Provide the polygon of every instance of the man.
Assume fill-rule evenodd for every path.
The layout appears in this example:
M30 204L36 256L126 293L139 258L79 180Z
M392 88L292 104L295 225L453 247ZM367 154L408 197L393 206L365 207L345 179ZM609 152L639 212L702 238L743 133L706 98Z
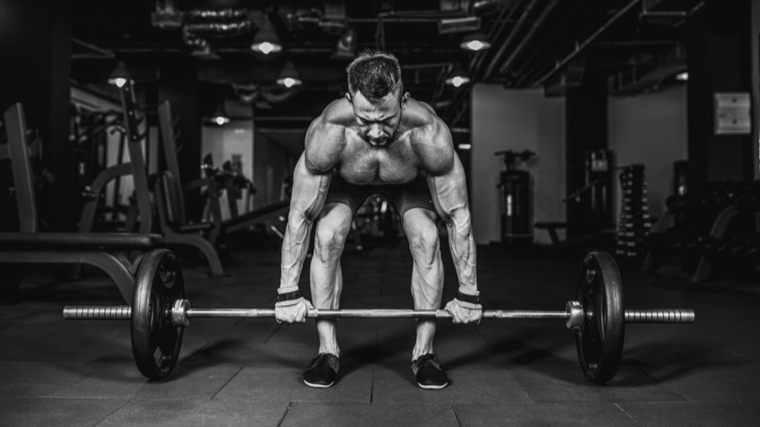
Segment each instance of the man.
M456 298L446 305L455 323L479 323L483 310L479 303L476 276L476 250L472 233L463 166L454 150L449 129L436 115L430 106L412 99L403 90L400 67L395 57L384 52L360 54L347 68L349 91L345 98L334 101L312 123L307 132L304 152L296 165L289 217L282 248L281 279L275 311L277 321L283 323L303 322L312 304L303 298L298 281L309 244L311 225L316 223L314 252L311 263L311 289L314 306L319 309L337 309L343 284L340 259L355 212L371 194L382 194L393 204L402 219L413 259L412 288L415 310L439 309L442 297L443 273L436 220L436 213L447 224L451 251L460 285ZM412 354L412 369L421 388L441 389L449 383L434 354L433 341L436 328L435 320L418 318L416 326L417 338ZM334 383L339 364L335 319L318 319L316 323L320 342L319 353L304 374L304 382L310 387L329 387Z

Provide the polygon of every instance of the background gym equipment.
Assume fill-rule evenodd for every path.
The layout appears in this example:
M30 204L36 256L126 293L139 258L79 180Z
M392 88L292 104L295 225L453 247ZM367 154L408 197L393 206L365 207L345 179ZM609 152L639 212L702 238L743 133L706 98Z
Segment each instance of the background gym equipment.
M63 312L64 319L87 320L131 320L133 355L140 372L149 379L156 380L166 378L176 365L184 328L189 325L189 318L245 318L274 317L274 309L214 308L191 308L189 301L184 298L184 280L175 256L170 250L160 249L147 254L139 268L132 306L65 306ZM638 323L692 323L695 319L694 311L683 309L624 310L622 285L617 265L611 255L603 252L591 252L585 258L581 269L576 296L578 301L569 301L563 311L484 310L483 317L501 319L550 319L565 320L568 328L575 331L579 362L586 378L595 383L603 384L613 378L619 366L623 348L625 322ZM446 310L359 309L353 310L311 310L307 317L420 318L451 318Z
M15 201L19 223L18 231L0 233L0 263L3 273L0 279L0 302L18 302L17 291L23 277L23 264L87 264L95 266L106 272L113 279L125 301L130 301L134 292L135 280L134 276L140 261L139 257L131 261L123 254L128 251L147 251L164 243L162 236L147 232L139 233L44 232L40 231L33 176L29 162L26 120L22 105L17 103L7 109L4 118L8 134L8 144L0 144L0 158L10 158L13 172Z
M644 270L650 271L655 270L675 257L683 270L689 273L693 282L705 281L711 275L727 275L755 282L760 272L760 259L758 255L757 239L760 234L760 223L757 219L760 212L760 181L748 182L727 181L723 182L705 182L690 186L688 193L675 194L667 198L668 210L653 226L645 243L648 250L643 266Z
M503 156L505 170L500 173L500 180L497 186L500 192L501 239L504 244L528 243L532 242L532 231L530 215L532 202L530 182L530 172L516 169L518 162L526 162L537 154L528 150L520 152L510 150L494 152L494 156Z
M223 180L216 179L212 176L190 182L183 188L179 173L178 150L170 102L164 101L158 109L163 151L168 170L161 174L158 185L160 224L168 240L196 238L189 235L187 231L192 232L202 229L210 245L217 244L219 238L223 239L231 234L247 230L257 224L268 223L280 233L284 228L290 204L290 200L283 200L242 213L237 210L237 190L233 180L229 179L223 184ZM211 214L211 221L193 225L185 224L184 195L202 186L206 186ZM222 191L227 191L227 195L231 218L223 220L218 199Z

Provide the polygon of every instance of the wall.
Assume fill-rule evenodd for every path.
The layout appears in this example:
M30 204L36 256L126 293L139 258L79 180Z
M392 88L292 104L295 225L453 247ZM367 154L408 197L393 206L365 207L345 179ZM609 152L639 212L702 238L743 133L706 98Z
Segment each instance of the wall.
M601 193L594 193L588 186L598 177L587 174L587 158L590 152L608 149L608 82L607 75L601 70L596 70L592 68L584 72L581 84L568 89L565 96L565 140L566 194L578 194L566 206L567 234L569 239L600 234L603 230L613 228L614 222L612 200L601 197ZM591 200L598 195L599 199Z
M42 0L36 1L12 0L1 0L0 8L0 116L10 106L18 101L25 109L27 127L37 129L41 137L44 149L43 164L55 177L54 191L43 206L51 206L49 212L39 212L49 225L51 231L74 231L81 215L80 204L71 202L79 197L80 188L76 188L76 169L73 150L69 141L69 121L72 9L70 0Z
M665 198L673 193L673 161L687 159L688 151L687 91L684 85L636 97L620 98L610 98L608 104L609 147L615 154L616 166L624 166L636 163L644 164L646 169L650 213L659 218L665 210ZM617 214L619 207L620 186L616 174L615 178L617 186L615 210Z
M488 244L500 240L499 204L497 184L503 165L501 158L494 157L494 152L509 149L520 151L528 149L539 155L528 163L518 167L529 171L533 179L533 221L563 221L565 217L564 197L565 191L565 123L564 98L545 98L542 89L530 90L506 90L500 85L478 84L473 88L471 110L472 161L471 165L472 211L476 244ZM534 232L534 241L538 243L549 243L549 238L545 231Z
M754 100L752 108L753 130L752 140L753 142L753 167L754 179L760 179L760 126L756 125L760 122L760 108L758 108L757 101L760 100L760 80L756 78L752 78L752 97ZM760 34L760 0L752 0L751 5L751 25L750 38L752 57L751 61L752 67L751 75L756 76L760 75L760 36L756 37L752 35Z
M739 1L709 1L688 19L685 26L685 43L689 76L687 108L688 112L689 176L689 185L707 181L751 180L755 177L753 156L754 148L751 134L716 135L714 131L714 93L737 92L752 93L752 80L758 78L752 75L752 42L751 23L751 10L749 0Z
M254 157L255 162L254 171L254 184L258 190L254 198L254 207L259 208L283 199L283 182L286 177L292 175L294 165L293 156L287 151L274 141L269 136L257 131L255 134Z
M221 168L224 162L233 160L233 155L240 155L242 162L242 174L250 180L254 175L253 121L249 120L232 120L223 126L204 126L202 131L201 158L209 153L212 155L215 168ZM222 218L226 220L230 216L225 193L221 202ZM245 204L247 199L244 194L242 199L238 200L238 212L243 213L247 211ZM201 161L197 163L200 168Z

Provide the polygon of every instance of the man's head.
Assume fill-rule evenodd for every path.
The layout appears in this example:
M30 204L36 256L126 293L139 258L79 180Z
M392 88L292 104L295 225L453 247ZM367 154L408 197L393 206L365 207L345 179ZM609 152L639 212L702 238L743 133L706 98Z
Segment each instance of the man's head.
M380 52L366 52L358 56L347 68L349 91L345 96L351 104L363 137L372 145L381 146L386 144L397 130L400 123L401 113L409 97L409 93L403 94L403 83L401 77L401 69L397 60L392 54Z

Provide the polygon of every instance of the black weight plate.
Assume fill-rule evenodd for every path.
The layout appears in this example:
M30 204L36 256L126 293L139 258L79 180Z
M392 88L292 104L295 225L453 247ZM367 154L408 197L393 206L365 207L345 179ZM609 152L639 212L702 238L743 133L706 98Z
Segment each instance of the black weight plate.
M576 297L584 308L584 324L576 333L576 343L581 369L588 380L598 384L604 384L614 377L618 369L622 354L624 338L624 312L622 284L617 264L611 255L601 251L590 253L585 257L580 274Z
M132 306L132 328L131 332L133 355L139 370L147 378L154 380L166 378L175 367L179 355L184 327L172 325L170 311L175 300L184 298L184 284L182 272L173 252L165 249L151 251L142 259L137 274Z

